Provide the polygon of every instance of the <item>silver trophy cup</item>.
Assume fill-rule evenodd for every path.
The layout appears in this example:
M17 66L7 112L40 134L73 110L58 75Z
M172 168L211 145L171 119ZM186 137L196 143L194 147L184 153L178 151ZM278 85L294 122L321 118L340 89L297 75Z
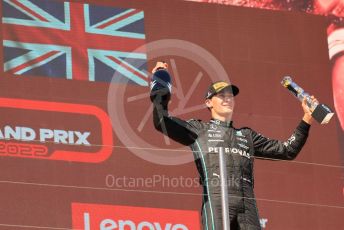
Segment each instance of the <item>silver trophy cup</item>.
M324 104L320 104L317 102L312 102L312 100L309 94L305 92L302 88L295 83L290 76L285 76L282 81L281 84L286 88L295 96L302 102L304 98L306 98L306 102L308 106L312 112L312 117L318 122L322 124L326 124L330 121L334 114L334 113L329 107Z

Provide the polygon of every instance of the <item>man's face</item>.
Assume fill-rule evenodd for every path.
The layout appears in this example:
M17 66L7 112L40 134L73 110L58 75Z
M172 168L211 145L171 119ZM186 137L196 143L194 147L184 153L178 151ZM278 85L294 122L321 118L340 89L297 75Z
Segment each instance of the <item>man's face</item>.
M210 99L207 99L206 102L207 107L211 108L212 113L214 113L223 117L227 117L232 115L234 108L234 97L232 93L228 91L224 90L224 91L219 93L215 95Z

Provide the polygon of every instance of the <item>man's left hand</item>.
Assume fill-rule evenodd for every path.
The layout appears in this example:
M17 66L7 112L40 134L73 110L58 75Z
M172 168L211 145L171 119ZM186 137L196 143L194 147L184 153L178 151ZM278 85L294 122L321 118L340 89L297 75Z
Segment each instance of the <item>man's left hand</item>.
M311 114L312 114L312 112L308 106L306 100L306 98L304 98L302 102L302 107L304 112L303 121L304 121L309 124L312 124L313 120L314 120ZM311 96L312 102L317 102L317 99L313 96Z

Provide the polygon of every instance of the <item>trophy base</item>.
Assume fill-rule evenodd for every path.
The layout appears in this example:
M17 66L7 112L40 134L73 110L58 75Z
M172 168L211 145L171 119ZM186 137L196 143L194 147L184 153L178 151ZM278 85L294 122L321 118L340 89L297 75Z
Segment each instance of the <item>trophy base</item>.
M329 107L323 104L322 104L317 105L317 106L312 113L312 117L318 122L321 124L326 124L330 121L334 114Z

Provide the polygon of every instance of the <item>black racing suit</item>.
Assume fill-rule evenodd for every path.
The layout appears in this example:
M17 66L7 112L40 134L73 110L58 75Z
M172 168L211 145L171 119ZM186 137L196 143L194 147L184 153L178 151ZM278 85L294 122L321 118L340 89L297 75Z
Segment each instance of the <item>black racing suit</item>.
M229 210L231 230L241 229L248 230L252 230L261 229L258 214L253 188L253 170L254 156L268 158L290 160L295 158L305 143L308 135L310 125L303 121L299 124L290 138L284 142L267 138L249 128L243 128L237 129L233 127L231 122L224 122L213 119L208 122L204 122L194 119L186 121L173 117L169 116L167 108L167 101L155 100L154 105L153 117L155 128L179 143L190 146L193 152L196 164L204 190L202 214L202 223L204 229L213 230L222 230L221 190L220 186L219 159L219 147L224 147L225 156L228 176L227 180L229 201Z

